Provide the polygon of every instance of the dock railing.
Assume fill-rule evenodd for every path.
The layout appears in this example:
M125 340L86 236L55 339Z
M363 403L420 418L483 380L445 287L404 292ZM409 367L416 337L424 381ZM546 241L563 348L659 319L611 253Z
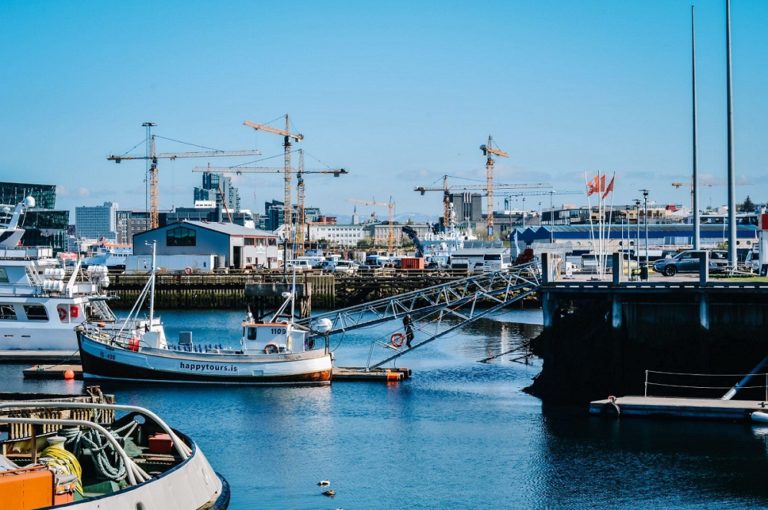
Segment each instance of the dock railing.
M764 401L768 402L768 373L741 373L719 374L692 373L645 370L644 397L661 396L653 394L653 388L664 388L672 391L698 394L703 393L713 394L718 391L725 394L719 398L726 400L726 396L736 387L739 391L752 389L753 393L762 388L762 396ZM662 396L671 396L667 394Z

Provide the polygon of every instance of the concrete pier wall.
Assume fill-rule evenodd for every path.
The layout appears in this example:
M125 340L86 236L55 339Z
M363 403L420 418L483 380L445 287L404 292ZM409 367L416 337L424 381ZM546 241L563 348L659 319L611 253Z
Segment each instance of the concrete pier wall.
M548 401L579 403L612 395L642 395L644 390L645 370L708 373L747 373L768 354L768 337L765 333L768 322L768 286L712 283L583 283L549 283L541 288L541 299L544 310L544 331L533 343L534 352L544 360L543 368L528 391Z

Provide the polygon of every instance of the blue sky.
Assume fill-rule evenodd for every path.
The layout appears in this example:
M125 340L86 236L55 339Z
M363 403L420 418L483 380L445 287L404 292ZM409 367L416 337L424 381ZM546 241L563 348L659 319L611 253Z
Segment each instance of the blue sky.
M352 173L344 178L307 177L307 202L331 214L351 214L351 199L395 200L398 211L441 215L440 193L419 196L413 186L438 184L442 174L483 180L485 160L478 148L490 133L511 158L497 162L495 181L501 183L551 182L559 190L584 190L584 172L616 172L616 203L631 201L644 186L658 203L689 203L687 189L676 190L670 183L689 180L691 164L690 105L690 0L421 2L77 1L3 0L0 4L0 113L0 179L60 184L59 207L70 208L115 200L123 207L144 208L144 162L110 163L107 154L125 152L143 139L142 121L155 121L158 135L221 149L259 148L266 156L281 154L281 138L242 127L243 119L264 123L288 111L304 139L308 167L345 167ZM768 201L766 174L768 1L732 0L737 200ZM697 40L700 147L703 204L722 205L726 193L724 0L697 1ZM207 160L179 160L160 164L160 207L192 205L192 188L201 178L190 170ZM238 177L244 205L260 212L266 199L282 199L282 181L277 175ZM158 151L195 150L160 139ZM581 203L581 196L563 196L555 202ZM245 160L215 161L211 164L241 163ZM474 181L453 179L458 186ZM540 201L529 197L526 207Z

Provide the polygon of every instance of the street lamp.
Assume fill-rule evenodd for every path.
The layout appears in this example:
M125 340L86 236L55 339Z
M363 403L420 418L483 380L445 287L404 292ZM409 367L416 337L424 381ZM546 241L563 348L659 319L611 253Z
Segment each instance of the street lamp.
M647 202L649 193L649 189L640 189L643 196L644 212L645 238L645 265L647 269L649 263L648 242L648 217Z
M634 199L634 201L636 212L636 218L637 232L635 245L635 249L638 268L639 270L640 264L640 254L639 250L640 238L640 223L639 219L640 205L641 202L640 199Z

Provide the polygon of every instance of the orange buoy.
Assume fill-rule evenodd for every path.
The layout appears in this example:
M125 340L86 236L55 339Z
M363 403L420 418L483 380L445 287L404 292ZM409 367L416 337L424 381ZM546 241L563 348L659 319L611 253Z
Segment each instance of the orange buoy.
M73 370L69 369L67 369L64 373L64 379L67 380L74 380L75 378L75 374Z

